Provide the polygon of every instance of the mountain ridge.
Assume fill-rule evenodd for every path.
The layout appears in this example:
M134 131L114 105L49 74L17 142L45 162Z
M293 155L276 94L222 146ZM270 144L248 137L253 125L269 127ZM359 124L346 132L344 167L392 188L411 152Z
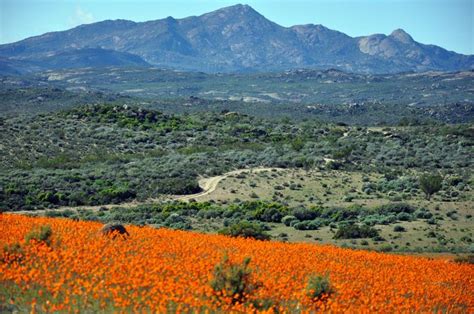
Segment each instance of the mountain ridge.
M9 61L29 61L43 58L66 50L81 49L99 49L110 50L137 56L150 65L181 70L211 72L243 72L276 71L300 68L336 68L344 71L364 73L391 73L411 71L451 71L474 69L474 56L455 53L434 45L427 45L416 42L405 30L397 29L388 35L382 34L354 37L318 24L308 24L285 27L271 21L249 6L239 4L200 15L177 19L172 17L142 22L135 22L127 20L107 20L90 24L81 25L65 31L51 32L9 44L0 45L0 57ZM129 62L124 62L124 66L129 66Z

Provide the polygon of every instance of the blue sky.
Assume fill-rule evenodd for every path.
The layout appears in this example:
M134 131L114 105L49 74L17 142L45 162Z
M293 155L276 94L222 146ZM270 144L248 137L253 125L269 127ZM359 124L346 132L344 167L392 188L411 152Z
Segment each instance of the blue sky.
M241 2L249 5L269 19L283 26L289 26L297 24L322 24L329 28L341 31L351 36L358 36L379 33L388 34L397 28L402 28L412 35L414 39L422 43L439 45L447 49L466 54L474 54L474 0L292 0L257 0ZM0 0L0 43L12 42L50 31L64 30L85 23L89 23L109 19L126 19L136 21L154 20L171 16L178 18L194 15L199 15L219 8L239 3L238 1L216 0L164 0L47 0Z

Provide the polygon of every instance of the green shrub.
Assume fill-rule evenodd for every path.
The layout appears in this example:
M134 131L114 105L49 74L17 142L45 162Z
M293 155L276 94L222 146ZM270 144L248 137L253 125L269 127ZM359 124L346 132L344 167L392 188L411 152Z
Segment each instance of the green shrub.
M169 217L165 219L164 224L167 227L174 229L184 230L188 230L192 228L190 223L187 218L182 216L177 213L172 213L172 214L168 216Z
M378 251L383 252L391 252L393 249L391 245L389 244L385 244L381 245L378 249Z
M51 240L52 232L51 226L47 225L43 225L38 228L39 227L37 227L33 229L26 235L25 239L27 243L29 243L33 240L39 243L44 243L49 246L51 244Z
M254 192L253 191L250 195L251 199L252 198L258 199L260 197Z
M291 215L286 215L288 216L284 216L281 220L281 222L287 226L290 226L293 221L298 221L298 220L295 216Z
M237 214L237 212L246 214L249 219L253 219L265 222L280 222L283 216L287 214L288 208L281 204L273 202L257 201L247 201L240 204L230 206L229 210Z
M59 196L54 193L47 191L49 192L42 192L38 193L36 197L39 202L42 203L46 203L57 204L59 201Z
M415 217L419 219L429 219L433 217L433 214L426 209L419 209L415 211Z
M6 244L3 249L3 253L0 259L0 262L10 264L15 262L20 263L23 259L23 255L24 253L22 248L20 244L16 242L11 244Z
M293 210L293 211L292 215L296 217L298 220L303 221L308 220L312 220L318 217L319 213L319 211L315 209L311 208L300 208Z
M452 210L454 211L450 211L446 213L446 216L452 219L453 220L458 220L458 217L456 216L457 212L457 210Z
M295 138L291 143L292 148L296 151L299 151L304 147L305 143L303 139L301 138Z
M375 229L371 227L364 225L360 226L353 224L351 225L340 225L334 237L334 239L344 239L367 238L372 238L378 236L378 231Z
M263 210L263 212L256 217L258 220L266 222L278 222L282 221L283 213L280 209L272 207L271 208L267 208Z
M198 213L198 216L202 218L209 219L214 218L221 217L223 213L222 210L220 210L211 208L209 209L200 210Z
M372 240L377 242L381 242L386 241L385 238L381 237L383 236L377 235L373 237L372 236Z
M402 221L409 221L413 220L412 214L411 216L410 214L403 212L399 213L398 213L396 217L397 217L397 220Z
M270 236L264 231L261 225L254 223L249 222L244 220L234 224L230 225L230 226L220 230L219 234L235 237L251 238L259 240L269 240Z
M165 194L178 194L182 195L198 193L202 191L202 190L195 178L181 177L174 178L164 178L160 180L159 192Z
M469 255L465 256L460 256L455 258L454 261L454 262L464 264L474 264L474 255Z
M128 186L124 185L126 186L116 186L108 187L104 189L99 191L99 193L98 193L101 198L101 202L106 203L119 203L133 198L136 197L136 193L128 188Z
M393 230L395 231L393 232L404 232L407 230L402 226L399 225L395 226Z
M401 202L397 202L395 203L391 203L379 206L376 210L379 214L384 215L406 213L410 214L415 212L415 208L412 206L406 203Z
M354 221L358 219L359 215L364 215L368 210L358 205L353 205L347 208L333 207L323 209L320 217L329 219L333 222Z
M224 255L223 260L214 267L213 278L210 283L211 286L217 296L223 296L232 299L232 303L241 302L247 298L254 288L250 281L251 270L248 267L250 262L250 258L245 258L241 264L233 263L229 260L228 255Z
M388 225L397 221L397 220L396 216L392 215L386 215L388 216L383 215L376 214L372 215L369 215L364 217L362 221L365 225L372 226L379 224L382 225Z
M292 225L296 230L317 230L321 225L322 224L318 221L314 220L312 221L306 221L298 222Z
M343 198L343 202L352 202L353 199L356 198L354 195L345 195Z
M317 275L311 275L308 280L306 288L306 295L313 300L322 298L322 297L331 295L334 291L330 283L329 275L327 274L323 276Z
M340 148L340 149L333 152L333 158L336 159L344 159L349 157L354 148L353 146L345 146L347 147Z

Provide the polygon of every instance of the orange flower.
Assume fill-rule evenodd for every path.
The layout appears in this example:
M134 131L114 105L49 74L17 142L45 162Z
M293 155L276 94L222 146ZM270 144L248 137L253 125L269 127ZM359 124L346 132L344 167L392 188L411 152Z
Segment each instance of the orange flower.
M343 249L332 246L295 243L265 242L189 232L127 226L130 236L127 240L103 237L98 232L102 225L95 222L77 222L69 220L5 214L0 216L0 248L7 244L20 243L22 248L22 259L18 262L0 262L0 302L29 302L32 312L40 309L76 312L84 309L122 312L165 311L187 312L194 310L205 312L221 311L230 312L311 312L317 310L328 312L388 313L399 312L433 312L474 313L474 267L438 260ZM251 281L255 288L238 303L213 291L209 285L215 265L221 261L224 254L237 263L250 256ZM335 293L318 299L309 299L306 294L309 275L330 273L330 281ZM24 237L34 226L49 224L53 232L51 246L24 242ZM13 299L9 295L13 290L17 293ZM18 287L25 292L19 293Z

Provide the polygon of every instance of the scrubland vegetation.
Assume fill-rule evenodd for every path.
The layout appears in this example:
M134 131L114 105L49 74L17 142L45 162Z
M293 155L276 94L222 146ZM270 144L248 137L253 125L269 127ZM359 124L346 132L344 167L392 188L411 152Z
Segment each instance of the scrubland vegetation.
M309 169L323 165L327 168L355 171L387 173L396 179L407 170L435 172L441 171L446 175L457 175L460 186L467 189L470 179L463 170L473 166L469 157L473 129L468 125L441 125L391 128L376 130L358 127L347 127L308 121L299 123L271 121L238 114L165 115L155 111L121 106L106 105L81 107L60 113L41 115L30 118L14 118L2 120L2 154L0 164L3 170L0 181L5 188L0 196L0 207L12 209L27 209L71 205L95 205L154 197L158 194L188 194L199 191L196 179L197 175L214 175L233 169L260 166L291 167ZM449 197L458 197L454 191Z
M62 208L58 211L48 211L47 215L110 222L121 222L179 229L193 229L207 232L250 233L254 232L285 241L312 241L383 250L472 252L472 178L470 174L473 130L470 124L381 127L357 127L310 121L270 120L229 112L172 115L126 105L91 105L30 117L8 118L2 120L2 138L0 207L11 211ZM173 195L200 193L199 179L243 168L249 168L249 172L225 177L214 192L189 203L172 203ZM144 204L113 208L100 206L133 201ZM278 167L273 171L253 173L251 168ZM393 231L394 224L400 224L407 232ZM95 210L88 210L86 206L97 206Z

